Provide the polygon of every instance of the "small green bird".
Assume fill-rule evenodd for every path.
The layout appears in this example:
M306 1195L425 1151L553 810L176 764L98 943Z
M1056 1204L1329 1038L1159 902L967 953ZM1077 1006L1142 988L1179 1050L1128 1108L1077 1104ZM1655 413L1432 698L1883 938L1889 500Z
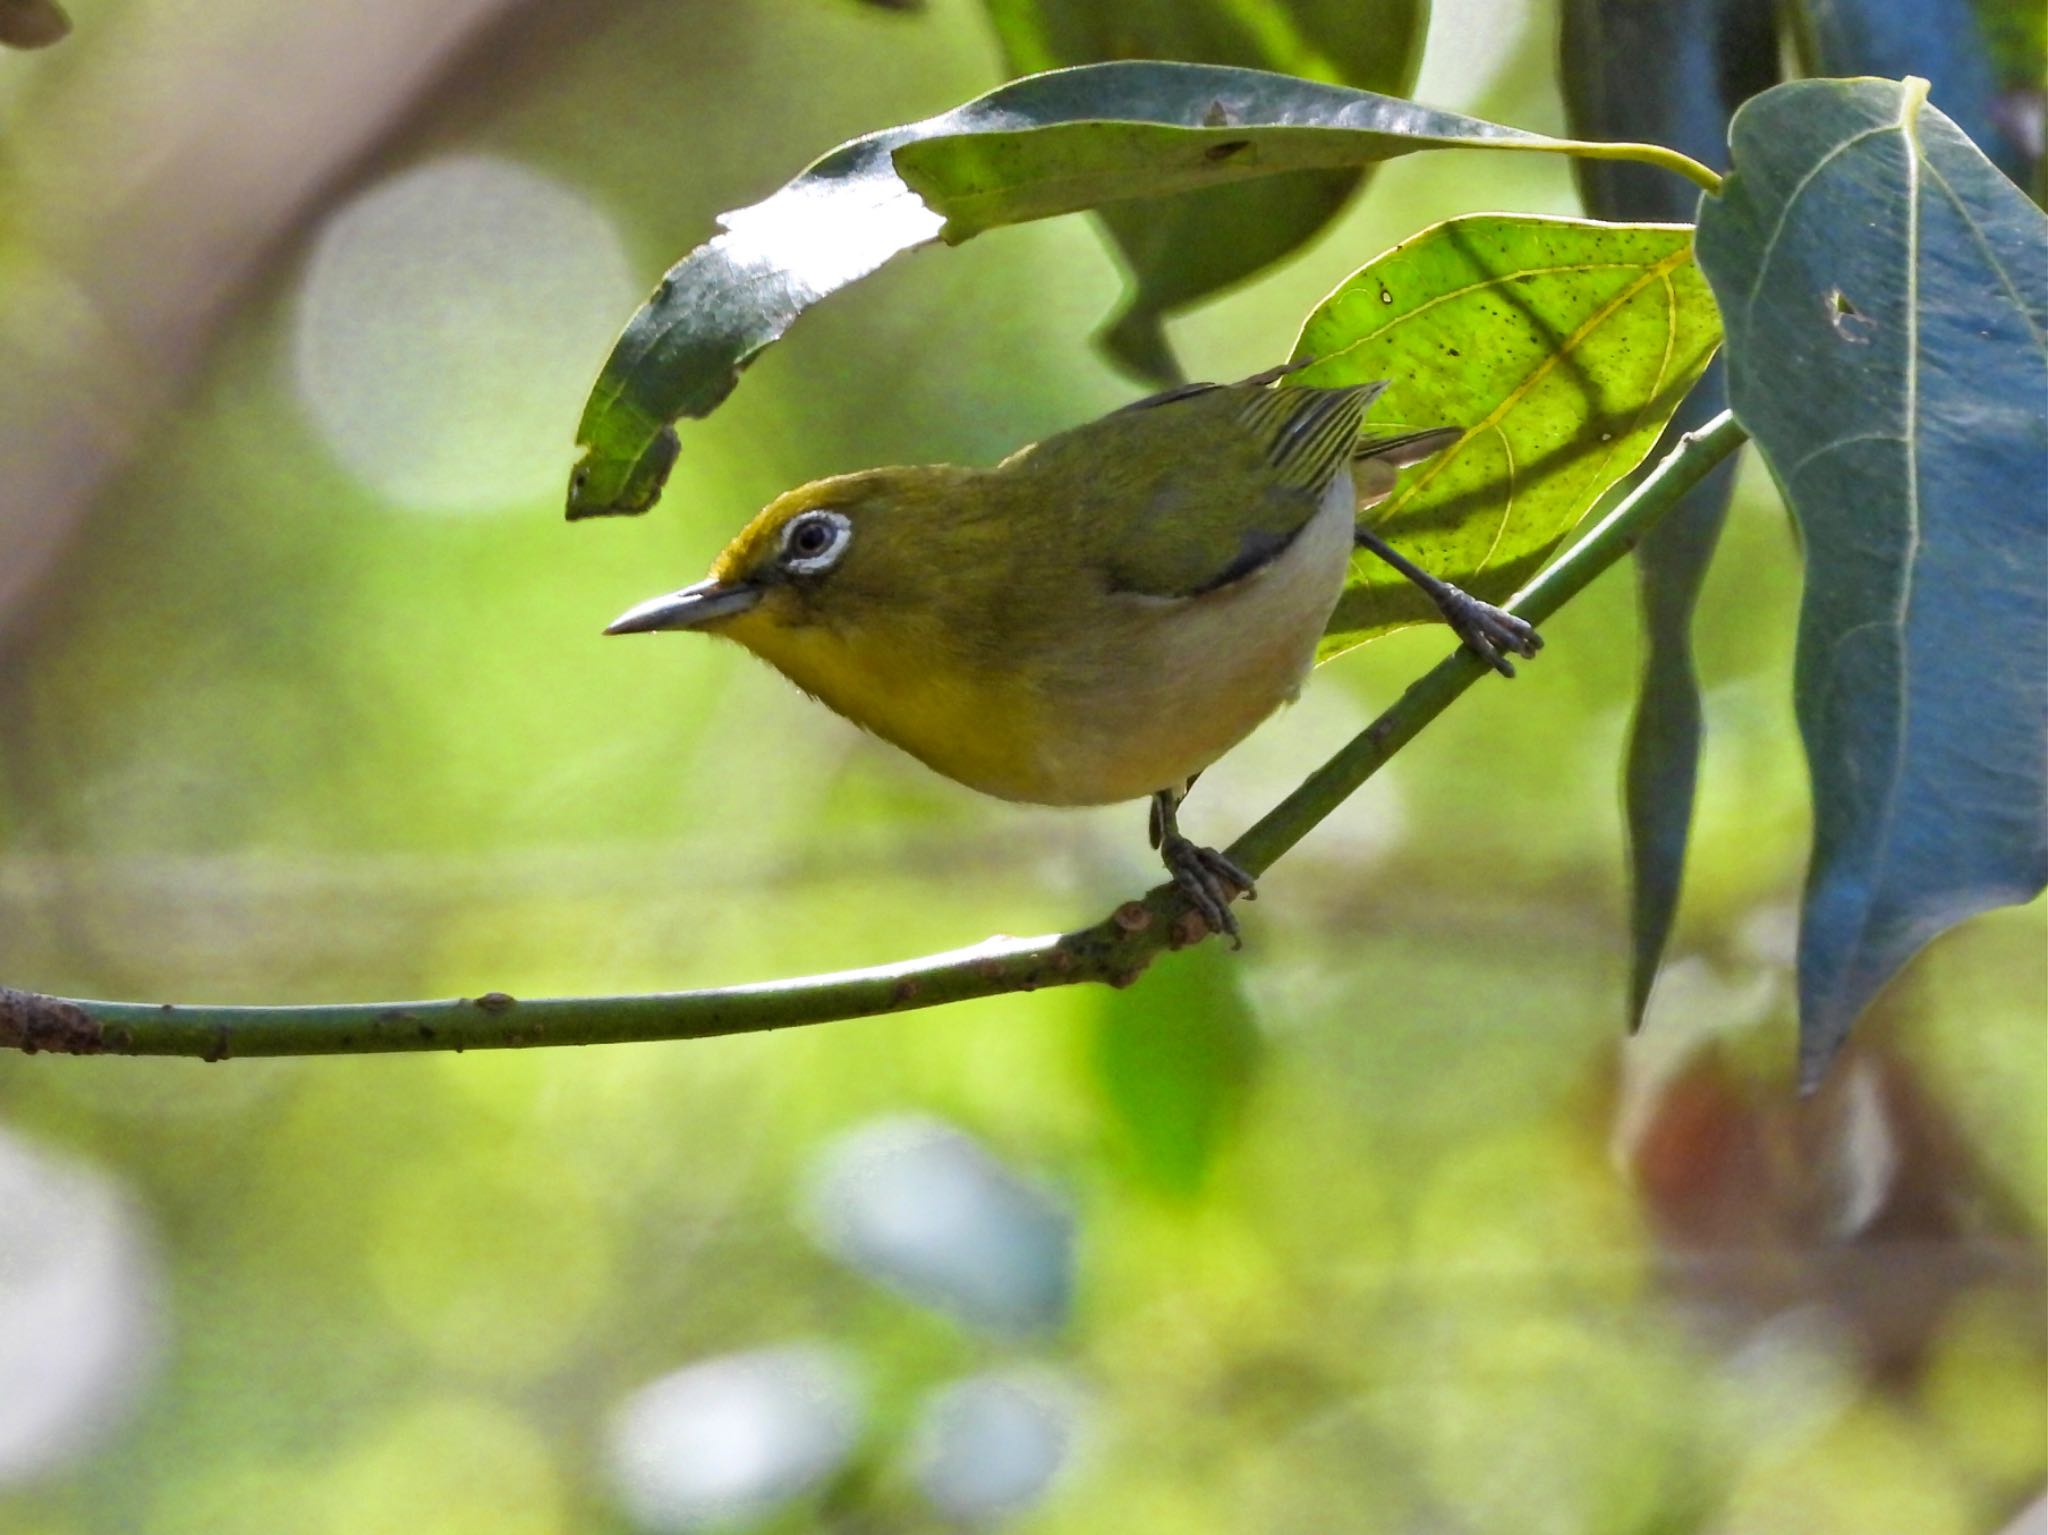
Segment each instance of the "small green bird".
M819 480L777 497L721 552L708 579L632 607L605 630L608 635L690 628L736 640L837 712L961 783L1007 800L1084 806L1150 797L1152 845L1209 929L1238 938L1230 901L1255 889L1242 868L1181 834L1175 813L1193 779L1297 693L1342 590L1354 546L1367 548L1418 584L1468 646L1504 675L1542 643L1529 624L1428 574L1356 522L1359 509L1388 495L1398 469L1432 455L1462 435L1456 427L1361 440L1363 416L1385 382L1322 389L1281 381L1298 363L1233 384L1185 384L1018 451L994 467L886 467Z

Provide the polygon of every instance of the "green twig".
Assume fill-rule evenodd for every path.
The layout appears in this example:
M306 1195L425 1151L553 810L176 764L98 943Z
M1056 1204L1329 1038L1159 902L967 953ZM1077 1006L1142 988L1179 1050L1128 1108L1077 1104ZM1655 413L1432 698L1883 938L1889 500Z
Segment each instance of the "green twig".
M525 1000L494 993L471 999L294 1007L182 1006L71 1000L0 988L0 1046L35 1051L227 1058L536 1046L700 1038L856 1018L1078 982L1131 983L1159 953L1199 940L1205 932L1169 886L1085 929L1025 940L1000 939L962 950L870 969L762 984L670 994ZM1488 670L1462 649L1442 662L1232 845L1229 856L1256 875L1270 867ZM1532 621L1543 621L1629 551L1692 485L1746 438L1726 412L1686 438L1620 503L1519 597L1514 610Z

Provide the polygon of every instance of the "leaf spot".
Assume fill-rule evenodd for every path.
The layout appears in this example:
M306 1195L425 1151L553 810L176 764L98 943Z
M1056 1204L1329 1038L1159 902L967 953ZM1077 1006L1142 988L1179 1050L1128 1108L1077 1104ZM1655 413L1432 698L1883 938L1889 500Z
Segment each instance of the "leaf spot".
M1249 140L1232 140L1209 146L1204 152L1205 159L1212 162L1221 162L1227 160L1252 147Z
M1861 312L1839 287L1829 293L1826 307L1830 323L1838 337L1849 344L1867 344L1876 328L1876 322Z

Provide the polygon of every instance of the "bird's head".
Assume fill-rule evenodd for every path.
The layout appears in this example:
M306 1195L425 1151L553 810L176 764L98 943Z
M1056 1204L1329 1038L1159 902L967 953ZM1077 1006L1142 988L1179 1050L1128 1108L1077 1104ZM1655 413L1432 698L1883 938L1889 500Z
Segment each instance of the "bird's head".
M949 530L964 530L960 513L971 509L973 471L942 466L880 468L815 481L783 494L766 507L720 552L707 579L636 605L606 627L607 635L687 628L723 635L764 653L774 650L774 632L823 627L851 634L881 619L915 608L934 579L934 562Z

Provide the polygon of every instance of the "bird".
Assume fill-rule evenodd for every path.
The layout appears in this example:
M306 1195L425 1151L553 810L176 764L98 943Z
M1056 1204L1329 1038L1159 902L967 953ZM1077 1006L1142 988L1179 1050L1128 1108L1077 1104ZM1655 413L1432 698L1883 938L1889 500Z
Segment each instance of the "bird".
M1354 549L1370 550L1421 588L1466 646L1504 676L1543 644L1529 623L1429 573L1359 522L1359 510L1390 493L1399 470L1439 452L1463 434L1455 427L1362 436L1365 416L1387 381L1324 387L1288 381L1304 360L1229 383L1182 383L1016 451L994 466L887 466L815 480L775 498L733 537L702 580L635 605L605 628L606 635L692 630L736 641L828 707L949 778L1003 800L1071 807L1148 800L1150 843L1205 928L1242 944L1232 900L1257 894L1253 878L1229 857L1182 834L1177 810L1197 776L1298 693L1343 588Z

